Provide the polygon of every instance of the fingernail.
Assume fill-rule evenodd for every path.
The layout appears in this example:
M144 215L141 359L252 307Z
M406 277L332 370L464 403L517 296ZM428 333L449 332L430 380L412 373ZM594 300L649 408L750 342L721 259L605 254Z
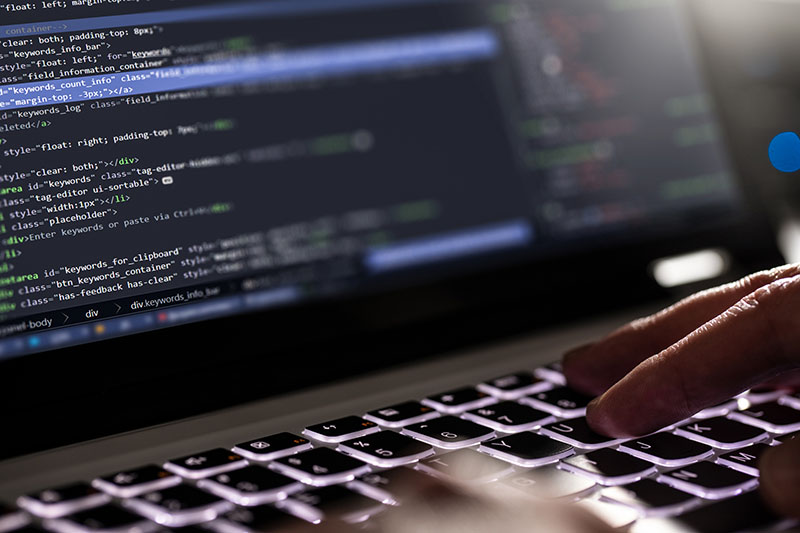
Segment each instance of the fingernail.
M760 463L761 481L762 490L770 504L781 513L797 517L800 516L800 471L800 442L796 439L768 450L762 458Z

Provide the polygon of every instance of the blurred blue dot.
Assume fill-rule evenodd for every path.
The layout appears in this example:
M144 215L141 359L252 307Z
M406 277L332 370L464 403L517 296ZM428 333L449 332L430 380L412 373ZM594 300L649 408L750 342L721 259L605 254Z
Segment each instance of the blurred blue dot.
M776 169L782 172L791 173L796 172L800 170L800 136L793 132L785 132L776 136L770 144L769 151L769 157L772 164Z

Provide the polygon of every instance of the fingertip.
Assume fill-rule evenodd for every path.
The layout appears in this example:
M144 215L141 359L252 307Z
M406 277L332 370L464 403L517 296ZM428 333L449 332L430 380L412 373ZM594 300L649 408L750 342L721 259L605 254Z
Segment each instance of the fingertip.
M638 435L629 427L631 421L623 410L613 406L613 397L609 402L609 392L592 400L587 406L586 416L588 425L596 432L609 437L618 438L631 438Z

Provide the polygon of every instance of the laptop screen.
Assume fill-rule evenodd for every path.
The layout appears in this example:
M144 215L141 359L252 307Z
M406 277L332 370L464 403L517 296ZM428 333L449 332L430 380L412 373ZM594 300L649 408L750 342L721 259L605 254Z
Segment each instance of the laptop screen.
M0 4L0 182L0 359L182 324L407 284L489 264L521 262L609 244L620 238L644 240L655 234L676 234L729 217L737 211L737 194L679 7L673 0L276 0L242 2L55 0L3 0Z

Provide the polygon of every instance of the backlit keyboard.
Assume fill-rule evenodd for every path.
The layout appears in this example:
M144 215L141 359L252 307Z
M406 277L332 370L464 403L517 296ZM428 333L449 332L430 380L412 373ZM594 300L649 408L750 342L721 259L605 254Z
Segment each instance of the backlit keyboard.
M610 439L591 430L584 417L589 398L567 388L558 364L502 376L481 383L311 425L301 432L259 436L240 443L221 443L215 448L58 487L49 487L18 498L15 506L0 506L0 533L149 533L176 528L217 533L273 532L298 524L342 520L356 526L401 503L404 486L425 476L507 490L539 500L555 499L577 503L618 529L671 517L699 531L733 532L787 524L768 510L758 495L758 457L771 446L779 445L800 429L800 402L796 396L745 394L662 431L635 439Z

